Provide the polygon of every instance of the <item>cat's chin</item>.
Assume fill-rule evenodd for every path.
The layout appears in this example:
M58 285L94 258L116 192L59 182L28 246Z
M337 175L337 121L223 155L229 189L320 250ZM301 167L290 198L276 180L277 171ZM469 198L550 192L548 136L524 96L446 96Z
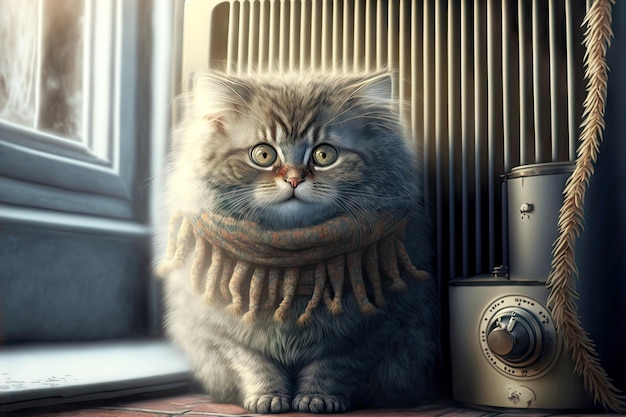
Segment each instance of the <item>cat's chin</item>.
M269 205L260 214L258 221L268 229L285 229L307 227L313 226L329 219L337 215L333 210L320 204L305 202L295 198L285 201Z

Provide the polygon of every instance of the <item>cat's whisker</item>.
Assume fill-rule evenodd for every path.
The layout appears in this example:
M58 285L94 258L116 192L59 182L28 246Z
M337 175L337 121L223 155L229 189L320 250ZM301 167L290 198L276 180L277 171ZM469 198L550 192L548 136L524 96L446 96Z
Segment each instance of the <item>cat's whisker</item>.
M343 91L348 91L347 95L343 97L341 101L337 103L336 110L323 127L325 128L326 126L331 124L337 119L343 115L356 108L359 108L359 112L364 111L360 108L365 104L355 99L362 93L366 86L365 82L359 86L355 88L344 88ZM345 106L349 101L353 101L352 106ZM368 107L367 105L364 107Z
M334 199L335 204L342 208L343 212L362 227L354 232L359 233L361 228L368 230L374 227L375 222L370 213L363 208L359 206L358 201L352 199L345 194L342 198L336 197ZM361 241L361 236L357 234L356 238Z
M377 195L377 199L376 201L378 208L387 208L392 211L399 208L410 206L408 205L414 201L412 199L390 196ZM358 206L368 201L369 194L365 192L357 192L349 190L342 191L340 198L346 200L346 202L350 202L350 205ZM366 214L371 216L372 208L367 208L363 207L362 209Z
M352 110L358 107L355 103L354 105L348 107L342 106L322 125L321 129L323 130L330 126L333 126L338 119L345 114L349 113ZM342 122L345 119L341 119Z

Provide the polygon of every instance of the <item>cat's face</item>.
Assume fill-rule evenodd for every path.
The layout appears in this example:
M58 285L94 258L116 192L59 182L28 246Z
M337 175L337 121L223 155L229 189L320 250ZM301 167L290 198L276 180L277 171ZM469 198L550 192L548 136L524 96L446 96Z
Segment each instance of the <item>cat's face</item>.
M372 221L384 211L405 209L416 200L417 186L413 152L407 144L390 100L390 77L378 75L366 79L314 74L297 76L277 76L230 77L206 75L199 79L191 97L192 106L174 137L175 144L174 169L169 190L179 197L169 199L171 205L181 204L194 211L209 211L251 220L272 228L307 227L344 213L365 221Z

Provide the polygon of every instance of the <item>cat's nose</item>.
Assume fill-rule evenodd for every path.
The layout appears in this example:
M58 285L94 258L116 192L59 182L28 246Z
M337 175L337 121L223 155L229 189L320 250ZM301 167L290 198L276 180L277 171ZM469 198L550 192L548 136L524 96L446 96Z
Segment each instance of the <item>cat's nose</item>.
M300 183L304 181L304 179L291 177L291 178L284 179L289 183L290 183L293 188L296 188Z
M287 182L295 189L299 184L303 182L306 175L306 173L303 169L299 169L294 167L289 167L286 172L283 178Z

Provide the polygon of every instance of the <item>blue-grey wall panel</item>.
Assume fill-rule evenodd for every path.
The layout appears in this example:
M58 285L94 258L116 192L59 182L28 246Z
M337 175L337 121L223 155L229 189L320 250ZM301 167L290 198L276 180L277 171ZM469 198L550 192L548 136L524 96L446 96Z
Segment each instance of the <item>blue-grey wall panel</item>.
M146 334L148 293L146 289L150 262L145 240L58 231L28 226L0 224L0 292L2 299L0 306L0 340L4 342L37 340L42 341L132 337Z

